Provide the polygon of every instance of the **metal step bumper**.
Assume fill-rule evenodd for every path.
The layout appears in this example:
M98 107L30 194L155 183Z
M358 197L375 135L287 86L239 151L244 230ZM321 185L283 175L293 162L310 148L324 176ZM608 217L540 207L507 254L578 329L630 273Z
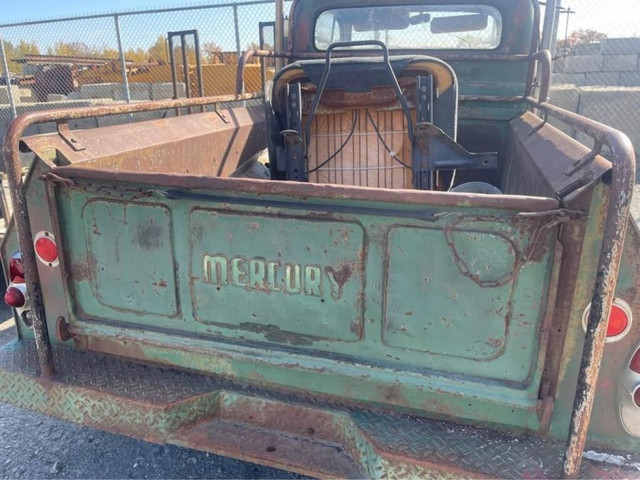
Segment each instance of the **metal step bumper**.
M530 436L512 436L506 433L447 422L361 409L235 384L225 380L66 348L53 348L58 373L51 379L41 379L35 346L32 342L13 340L0 348L0 401L72 422L157 443L168 443L224 455L305 474L323 477L362 478L433 476L520 478L555 478L560 477L564 447L561 443ZM588 478L640 478L639 470L584 460L580 476Z

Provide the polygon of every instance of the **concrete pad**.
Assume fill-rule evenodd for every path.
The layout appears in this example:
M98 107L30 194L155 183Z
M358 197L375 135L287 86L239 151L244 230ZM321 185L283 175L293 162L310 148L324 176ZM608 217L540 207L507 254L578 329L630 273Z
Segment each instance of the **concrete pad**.
M169 99L173 98L173 87L172 83L152 83L151 86L151 100L158 100ZM177 88L178 98L186 97L186 88L185 83L179 82L177 84Z
M100 84L88 84L80 86L80 97L83 99L102 99L104 98L113 99L115 92L117 88L121 88L121 84L117 83L102 83Z
M632 142L636 151L640 153L640 114L640 87L584 87L580 89L581 93L579 113L584 116L595 120L617 129L628 135ZM589 146L593 142L587 142Z
M7 87L3 85L4 86L0 86L0 104L9 104L9 95ZM20 89L17 85L11 85L11 92L13 99L14 104L18 104L21 102Z
M609 38L602 41L601 53L606 55L613 54L628 54L635 53L640 54L640 38Z
M622 86L626 86L631 87L636 86L640 86L640 72L622 72L620 76L619 85Z
M567 57L565 65L565 73L580 73L597 72L602 71L604 63L604 55L585 55L583 56L575 56Z
M550 89L549 102L559 107L577 114L580 100L580 90L574 85L555 85ZM549 118L549 123L573 138L576 130L568 126L563 122L552 117Z
M133 101L147 101L151 100L151 92L149 83L129 83L129 89L130 99ZM122 84L118 84L118 88L115 89L113 99L119 101L126 100L125 95L124 88Z
M591 73L587 73L586 76L585 86L618 86L620 78L620 72L593 72Z
M47 97L47 101L50 102L56 102L63 101L67 99L67 96L60 94L48 94Z
M571 84L579 86L585 85L586 79L586 73L574 73L570 74L564 73L554 73L552 76L552 84L554 85L567 84Z
M560 58L553 60L553 73L564 73L564 72L566 57L560 57Z
M597 55L601 53L601 43L583 43L577 45L573 48L572 55L580 56L589 55Z
M638 67L639 54L622 54L620 55L604 55L604 71L636 71Z

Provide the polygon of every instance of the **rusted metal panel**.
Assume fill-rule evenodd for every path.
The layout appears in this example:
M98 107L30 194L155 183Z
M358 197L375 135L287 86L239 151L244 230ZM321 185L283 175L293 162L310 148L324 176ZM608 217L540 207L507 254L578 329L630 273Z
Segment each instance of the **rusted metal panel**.
M226 109L216 112L177 117L138 123L119 125L92 130L73 130L74 142L73 148L61 135L52 135L29 137L23 140L26 146L42 158L50 158L55 151L54 162L59 165L80 164L87 168L137 172L186 174L214 176L227 176L237 169L240 163L266 147L266 131L262 107L250 108L239 107L231 111Z
M582 168L566 175L567 170L575 164L576 160L582 157L590 151L576 142L569 141L565 135L534 114L528 112L510 122L509 148L511 155L518 160L511 162L508 169L504 189L506 193L527 195L540 194L559 199L578 189L598 180L603 174L611 169L611 163L599 155Z

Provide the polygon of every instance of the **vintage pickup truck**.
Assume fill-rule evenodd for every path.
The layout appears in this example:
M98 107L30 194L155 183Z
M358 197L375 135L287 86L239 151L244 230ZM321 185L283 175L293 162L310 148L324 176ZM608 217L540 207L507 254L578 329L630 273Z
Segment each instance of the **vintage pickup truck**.
M640 330L634 317L640 312L640 234L628 213L635 174L634 149L622 133L547 103L551 56L539 47L539 7L536 0L413 0L399 4L388 0L294 0L284 45L282 15L276 19L277 51L249 51L239 63L240 88L244 63L252 56L275 56L283 64L265 89L264 100L250 94L29 113L15 119L3 145L13 214L0 250L8 286L4 299L14 310L18 338L0 349L0 401L73 422L155 442L176 444L318 476L345 477L472 476L509 477L638 476L640 441ZM155 110L181 113L195 106L196 113L86 130L73 129L73 120L102 115L130 115ZM593 149L582 145L557 129L563 123L593 138ZM24 136L31 124L56 122L57 134ZM30 152L34 158L25 174L19 155Z

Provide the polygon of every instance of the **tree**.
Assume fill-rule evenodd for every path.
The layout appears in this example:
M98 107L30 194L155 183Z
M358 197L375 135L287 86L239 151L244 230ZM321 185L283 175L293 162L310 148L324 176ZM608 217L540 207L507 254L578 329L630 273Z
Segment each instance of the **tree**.
M166 40L164 36L160 35L154 44L148 48L147 53L149 61L160 62L158 63L164 64L168 63L168 56L167 49Z
M3 41L6 56L10 72L20 74L23 70L23 64L14 62L13 60L22 58L26 55L33 54L40 54L39 48L36 44L27 42L23 40L21 40L16 47L11 42Z
M54 46L48 49L48 54L52 55L71 56L93 56L97 54L96 50L91 48L82 42L71 42L67 43L62 41L59 41L54 44Z
M557 49L572 49L581 44L585 44L598 43L607 38L607 34L591 29L581 29L572 32L565 40L561 40L557 42Z
M124 56L126 60L136 63L145 63L148 61L149 57L148 51L146 51L141 48L134 49L130 48L124 52Z
M212 64L223 63L222 50L218 45L212 42L205 42L202 46L202 55L204 63Z

